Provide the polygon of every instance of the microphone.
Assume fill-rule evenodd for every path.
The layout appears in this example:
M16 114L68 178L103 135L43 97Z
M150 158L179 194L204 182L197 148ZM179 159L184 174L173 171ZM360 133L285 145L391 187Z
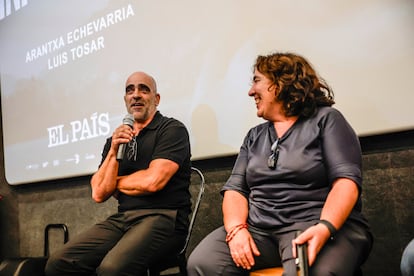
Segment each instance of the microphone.
M118 150L116 157L117 161L121 161L124 157L125 152L127 147L127 144L120 144ZM131 126L129 127L133 128L134 120L134 118L132 114L128 114L124 117L123 122L123 124L126 125Z

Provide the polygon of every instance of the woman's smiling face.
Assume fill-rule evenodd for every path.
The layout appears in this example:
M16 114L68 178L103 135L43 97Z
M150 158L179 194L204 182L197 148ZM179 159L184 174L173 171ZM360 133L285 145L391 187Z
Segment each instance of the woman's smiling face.
M248 93L248 95L254 98L256 104L257 112L257 116L269 120L274 116L275 111L275 107L280 106L276 104L276 84L272 83L270 79L256 69L255 69L253 78L252 85Z

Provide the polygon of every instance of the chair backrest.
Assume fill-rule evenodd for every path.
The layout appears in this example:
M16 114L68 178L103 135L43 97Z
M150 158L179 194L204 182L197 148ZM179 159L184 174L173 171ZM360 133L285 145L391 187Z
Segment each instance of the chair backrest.
M191 172L197 174L198 177L200 182L199 185L200 185L197 196L194 202L193 203L192 211L190 221L188 232L186 239L185 245L184 246L180 253L180 255L185 253L189 243L194 224L196 218L203 194L204 194L205 185L205 181L203 173L197 168L193 167L191 167ZM193 182L192 185L194 184Z
M64 224L49 224L45 227L44 234L44 255L45 257L49 257L49 233L51 229L62 229L63 231L63 243L65 243L67 242L69 238L69 234L68 227Z

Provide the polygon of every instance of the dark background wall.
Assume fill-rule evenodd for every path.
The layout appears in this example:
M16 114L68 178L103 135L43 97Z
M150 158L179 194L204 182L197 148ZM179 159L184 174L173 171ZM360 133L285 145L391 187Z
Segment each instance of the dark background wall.
M364 275L399 275L399 264L403 248L414 236L414 130L360 138L363 151L363 167L364 189L363 194L364 212L370 221L375 238L374 248L367 262L363 267ZM16 186L9 186L5 181L2 139L0 137L0 196L0 259L21 256L42 256L44 248L44 228L49 223L65 223L69 230L69 238L116 211L116 201L111 199L101 204L94 203L90 197L89 176ZM235 156L196 161L192 164L203 170L206 180L207 186L190 244L189 251L210 231L222 224L221 213L221 197L218 192L229 176ZM64 241L59 230L52 230L50 238L51 252Z

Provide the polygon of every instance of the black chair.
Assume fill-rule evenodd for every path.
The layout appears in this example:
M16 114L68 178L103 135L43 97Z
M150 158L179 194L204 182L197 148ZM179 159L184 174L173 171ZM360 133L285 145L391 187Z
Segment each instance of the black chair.
M198 211L204 191L205 187L205 181L203 173L198 169L192 166L192 174L196 174L198 177L200 182L197 197L193 203L192 212L188 232L185 243L183 248L178 255L169 257L168 259L161 260L157 265L148 269L147 274L149 276L159 276L161 272L171 269L175 268L179 268L179 275L186 276L187 274L186 265L187 267L187 262L186 251L190 240L193 227ZM191 186L194 186L193 180Z

